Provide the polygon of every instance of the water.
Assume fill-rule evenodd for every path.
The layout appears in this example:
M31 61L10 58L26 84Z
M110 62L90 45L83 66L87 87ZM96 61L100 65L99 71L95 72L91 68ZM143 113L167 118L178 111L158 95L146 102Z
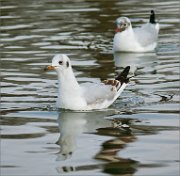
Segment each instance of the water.
M179 50L179 1L143 1L138 0L122 1L95 1L79 0L75 1L65 0L58 1L54 0L7 1L1 0L1 96L1 175L8 176L21 175L25 176L34 175L114 175L155 176L179 176L179 169ZM80 82L89 81L95 82L105 79L114 77L124 66L131 65L131 73L135 76L120 98L109 108L105 110L92 112L80 112L56 111L55 102L57 94L57 87L56 72L46 73L42 69L50 63L53 56L58 53L66 53L71 58L76 77ZM112 39L114 35L115 19L120 16L127 16L131 18L134 27L148 21L150 9L155 9L161 26L157 50L153 53L139 54L121 53L113 55L112 51Z

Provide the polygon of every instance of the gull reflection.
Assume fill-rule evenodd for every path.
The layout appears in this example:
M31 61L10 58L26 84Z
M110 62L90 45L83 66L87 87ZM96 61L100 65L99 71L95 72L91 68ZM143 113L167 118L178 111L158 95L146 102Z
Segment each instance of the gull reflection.
M130 159L123 158L118 154L120 150L124 149L127 143L130 143L136 141L136 137L133 135L132 131L131 124L134 120L127 118L119 118L117 119L113 117L116 113L113 109L112 111L107 111L85 112L63 112L59 113L58 121L60 133L60 136L57 142L60 146L60 151L57 155L57 161L64 161L59 163L60 164L56 169L58 173L76 172L91 171L93 170L100 171L100 170L105 173L111 173L111 174L115 172L121 174L131 174L135 173L138 166L138 162L134 160ZM89 163L80 164L76 165L75 163L80 160L88 161L94 159L100 161L95 164ZM96 135L94 139L95 143L88 143L86 137L94 137L91 135ZM93 145L98 145L101 147L96 150L92 150ZM86 147L79 146L78 143L83 141L83 146L87 142L86 146ZM99 142L96 138L98 138L99 136ZM76 155L79 151L80 153Z
M104 117L111 114L111 112L105 111L106 112L101 111L93 112L75 112L69 111L71 112L63 112L59 113L58 122L59 126L60 136L57 142L60 146L60 151L58 154L57 160L65 160L71 158L72 155L76 148L76 138L82 133L94 133L98 127L106 127L112 124L109 120L105 120Z
M128 64L131 67L130 72L136 75L139 70L142 69L146 68L145 72L152 72L153 66L155 66L157 61L157 57L156 53L152 52L153 53L125 53L115 52L114 54L114 58L115 66L120 68L123 67L123 68L127 66Z

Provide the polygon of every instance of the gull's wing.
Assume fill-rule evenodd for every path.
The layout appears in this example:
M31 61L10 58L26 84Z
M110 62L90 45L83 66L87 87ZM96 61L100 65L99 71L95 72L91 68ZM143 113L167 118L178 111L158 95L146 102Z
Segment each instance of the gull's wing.
M138 28L134 28L133 30L136 38L137 40L140 44L140 45L144 47L152 44L156 42L158 37L159 28L159 24L158 23L156 24L146 23L148 24L145 24Z
M127 77L128 74L130 69L130 66L128 66L113 80L104 80L103 82L99 83L87 83L81 84L82 94L83 97L85 98L88 105L95 105L99 104L106 103L106 105L110 105L121 93L124 89L129 81L130 78Z
M118 90L118 88L115 84L113 85L108 84L104 82L100 83L85 83L81 84L82 91L83 93L83 98L84 96L88 105L93 104L98 104L103 102L107 100L107 101L111 101L116 97ZM113 81L115 81L120 85L120 82L116 80ZM108 81L112 81L112 80L105 80Z

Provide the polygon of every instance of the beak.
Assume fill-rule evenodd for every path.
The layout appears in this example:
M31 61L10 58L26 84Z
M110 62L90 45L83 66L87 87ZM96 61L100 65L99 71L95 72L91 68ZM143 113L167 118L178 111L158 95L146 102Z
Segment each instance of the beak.
M121 32L121 29L120 28L116 28L115 31L115 33Z
M124 23L119 23L118 25L117 23L117 28L115 29L115 33L121 32L125 30Z
M46 67L45 66L44 71L48 71L55 70L55 67L50 65Z

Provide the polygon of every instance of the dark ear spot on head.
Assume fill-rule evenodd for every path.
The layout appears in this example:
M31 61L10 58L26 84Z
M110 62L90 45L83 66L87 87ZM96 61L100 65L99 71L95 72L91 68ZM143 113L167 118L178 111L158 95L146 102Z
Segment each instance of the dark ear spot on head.
M69 62L67 60L66 65L68 69L69 66Z

